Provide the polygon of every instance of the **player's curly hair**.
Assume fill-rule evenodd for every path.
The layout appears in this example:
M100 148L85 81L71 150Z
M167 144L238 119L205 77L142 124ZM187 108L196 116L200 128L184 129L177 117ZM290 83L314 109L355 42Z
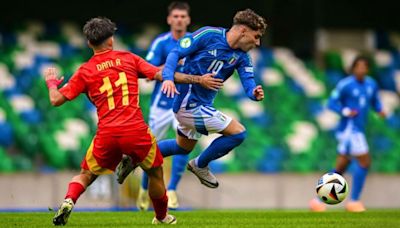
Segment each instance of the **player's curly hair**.
M233 19L233 25L245 25L247 26L253 30L257 31L261 31L262 35L265 31L267 26L266 20L262 17L250 9L246 9L242 11L238 11L235 15Z
M188 3L187 2L179 1L174 1L170 3L168 7L168 14L170 14L173 10L177 9L179 10L183 10L187 11L188 15L190 12L190 7Z
M117 29L116 25L109 19L105 17L97 17L91 19L87 21L83 28L83 32L86 38L90 43L91 44L95 46L101 45L105 40L114 35L114 34Z

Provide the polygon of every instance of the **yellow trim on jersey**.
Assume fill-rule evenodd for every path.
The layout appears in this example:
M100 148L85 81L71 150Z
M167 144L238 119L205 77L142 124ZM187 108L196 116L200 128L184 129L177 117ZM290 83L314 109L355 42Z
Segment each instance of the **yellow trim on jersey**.
M152 133L151 132L149 127L147 132L151 137L152 146L151 147L148 154L140 164L140 166L144 169L148 169L152 168L152 166L156 157L157 146L157 142L156 139Z
M93 139L87 151L86 156L85 158L90 171L94 174L97 175L109 174L113 173L113 171L109 169L101 167L97 162L94 156L93 155L94 139Z

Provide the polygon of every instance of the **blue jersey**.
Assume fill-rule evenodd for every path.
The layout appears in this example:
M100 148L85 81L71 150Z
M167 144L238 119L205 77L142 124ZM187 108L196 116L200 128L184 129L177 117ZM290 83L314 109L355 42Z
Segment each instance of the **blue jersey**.
M186 57L184 68L184 73L195 75L202 75L208 73L215 73L217 78L226 80L237 70L242 84L248 97L256 101L253 91L256 86L254 79L253 68L249 55L245 52L239 49L232 49L228 44L226 38L226 29L214 27L203 27L195 32L180 39L178 44L171 52L168 56L163 72L163 80L172 80L175 69L179 59ZM212 90L206 89L198 84L181 85L179 92L180 93L175 101L173 109L176 113L182 106L188 109L196 108L200 105L212 106L215 97L217 92Z
M382 112L382 106L378 94L378 88L376 83L373 79L369 77L365 77L363 81L358 81L354 76L350 76L341 80L333 91L329 99L328 104L328 108L338 113L341 117L340 123L338 129L339 131L343 131L345 129L350 125L352 125L352 130L356 131L365 132L365 125L367 124L368 112L371 106L377 112ZM353 110L357 110L358 114L354 117L350 118L342 115L342 110L347 107Z
M176 45L178 40L174 39L170 31L159 35L152 43L149 51L146 57L146 60L153 65L160 66L164 64L166 60L168 55L171 51ZM171 109L173 102L174 98L169 98L161 92L161 87L162 83L157 80L152 94L151 101L151 106L156 105L161 108L167 109ZM182 72L182 66L178 66L177 71Z

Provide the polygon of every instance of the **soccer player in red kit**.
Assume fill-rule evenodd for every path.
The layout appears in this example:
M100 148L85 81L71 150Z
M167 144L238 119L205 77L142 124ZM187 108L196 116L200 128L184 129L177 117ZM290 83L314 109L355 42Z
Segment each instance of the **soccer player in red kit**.
M149 194L153 204L156 216L153 220L153 224L175 224L177 220L174 216L167 214L167 204L168 200L164 184L162 167L163 159L156 142L144 120L139 104L138 78L143 77L150 79L160 79L161 75L160 70L139 57L129 52L113 50L113 37L116 27L112 21L106 18L93 18L86 23L83 30L89 45L94 51L93 57L79 68L66 85L59 89L58 88L64 78L59 79L54 68L50 68L45 71L45 77L51 104L57 106L75 98L81 93L85 93L96 107L99 120L96 134L81 165L81 173L71 179L65 199L53 219L54 225L65 225L76 201L85 190L99 175L112 173L122 158L122 154L126 154L149 175ZM191 83L199 83L206 87L220 87L223 83L209 75L200 77L180 74L180 79L175 78L176 82ZM165 91L171 94L176 91Z

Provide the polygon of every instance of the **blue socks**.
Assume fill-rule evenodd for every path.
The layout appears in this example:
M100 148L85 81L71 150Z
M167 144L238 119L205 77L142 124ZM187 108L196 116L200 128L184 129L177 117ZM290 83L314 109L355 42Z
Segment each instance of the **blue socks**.
M144 172L143 172L141 185L144 190L147 190L148 188L148 184L149 180L148 179L148 175Z
M167 140L162 140L158 142L158 145L163 157L167 157L173 155L183 154L186 155L190 153L191 152L184 149L177 144L175 139L165 139Z
M233 135L225 136L221 136L214 140L207 149L202 152L196 159L196 164L199 168L203 168L207 166L210 162L219 158L225 155L231 151L234 148L240 145L244 140L246 136L246 131Z
M160 150L163 157L167 157L173 155L181 155L179 156L174 156L173 160L171 178L168 190L175 190L178 183L184 171L188 159L188 155L187 154L191 152L182 148L178 145L177 144L175 139L165 139L167 140L162 140L158 142L158 145ZM142 183L141 184L143 189L147 190L148 188L148 177L146 173L143 173L142 179Z
M357 160L356 162L355 167L355 168L353 172L353 185L351 195L351 200L354 201L358 201L360 197L362 189L364 185L366 177L368 172L368 168L361 167Z
M169 182L168 189L169 190L173 190L175 191L180 180L185 170L186 164L187 164L189 159L189 155L174 155L172 159L172 167L171 178Z

